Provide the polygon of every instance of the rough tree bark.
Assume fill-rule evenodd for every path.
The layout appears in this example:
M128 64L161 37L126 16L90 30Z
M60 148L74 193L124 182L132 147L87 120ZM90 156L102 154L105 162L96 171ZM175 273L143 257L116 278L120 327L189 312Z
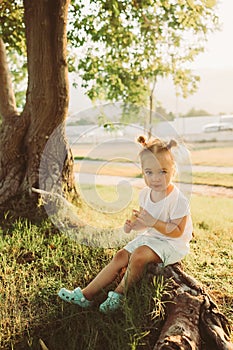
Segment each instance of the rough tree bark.
M17 111L5 55L4 44L0 40L0 113L2 117L2 123L0 133L0 212L9 211L17 216L34 217L38 216L38 195L31 191L32 187L56 191L59 185L63 193L72 198L77 195L75 185L73 170L73 157L65 137L64 124L68 109L68 71L66 59L66 28L69 0L39 0L35 1L24 0L24 17L26 32L28 76L28 84L25 108L20 115ZM43 176L39 177L41 170L41 159L47 142L55 132L51 148L46 150L50 166L42 170ZM53 180L48 183L45 179L46 176Z
M162 274L168 284L168 288L167 292L164 296L164 301L166 301L166 319L158 339L154 347L154 350L215 350L233 350L233 345L230 341L230 325L227 319L218 309L216 305L211 299L204 289L198 282L183 271L180 264L171 265L164 268L151 264L148 269L149 275L157 276Z

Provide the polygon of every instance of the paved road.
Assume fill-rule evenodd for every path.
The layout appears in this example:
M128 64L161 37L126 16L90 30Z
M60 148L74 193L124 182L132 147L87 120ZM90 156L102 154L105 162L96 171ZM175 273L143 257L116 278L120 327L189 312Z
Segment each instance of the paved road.
M141 188L145 186L144 180L141 178L135 178L116 176L98 175L87 173L76 173L76 179L79 184L100 185L112 185L119 186L127 183L131 186ZM179 185L183 191L189 193L193 193L201 195L210 196L222 196L226 197L233 198L233 189L223 187L219 186L215 186L188 184L183 184L183 183Z

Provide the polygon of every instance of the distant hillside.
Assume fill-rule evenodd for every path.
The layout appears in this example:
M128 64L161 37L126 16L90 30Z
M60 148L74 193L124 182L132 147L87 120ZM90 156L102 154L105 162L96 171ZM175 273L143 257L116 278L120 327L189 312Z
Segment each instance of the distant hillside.
M201 78L198 92L186 99L179 97L177 99L171 79L166 79L160 80L156 88L156 98L168 112L171 112L175 115L188 113L192 108L205 110L211 114L215 114L216 115L224 113L231 114L233 113L233 101L232 97L233 85L233 69L205 69L201 70L195 71ZM74 119L87 119L94 123L100 114L101 116L101 108L104 108L105 114L113 121L118 120L120 111L120 103L112 104L107 104L103 107L93 107L93 105L89 98L84 94L84 90L71 87L70 102L70 113Z
M125 110L123 102L119 102L117 103L107 103L87 108L76 113L72 114L68 117L67 124L75 126L76 125L81 125L100 124L104 125L105 123L114 122L131 123L129 124L135 123L143 125L146 117L147 119L149 115L149 109L142 107L138 107L135 105L129 105ZM153 113L152 118L155 123L162 120L166 117L168 119L173 119L171 115L166 115L166 111L161 108L159 108L156 113Z
M105 117L110 121L115 122L119 121L120 118L122 114L122 103L106 103L106 104L95 106L89 107L86 109L79 111L76 113L70 115L68 121L69 125L74 124L72 125L81 124L97 124L100 119Z

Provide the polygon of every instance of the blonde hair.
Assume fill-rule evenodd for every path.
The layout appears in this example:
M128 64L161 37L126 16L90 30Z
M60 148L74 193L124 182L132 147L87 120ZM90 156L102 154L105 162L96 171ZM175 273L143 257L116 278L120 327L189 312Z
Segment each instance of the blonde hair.
M137 140L143 147L139 154L140 158L144 153L149 151L155 155L162 152L169 152L170 156L174 163L174 159L172 154L170 151L172 148L177 146L178 145L176 141L177 140L172 139L168 142L158 138L155 138L151 139L147 142L145 137L143 136L139 136L137 139Z

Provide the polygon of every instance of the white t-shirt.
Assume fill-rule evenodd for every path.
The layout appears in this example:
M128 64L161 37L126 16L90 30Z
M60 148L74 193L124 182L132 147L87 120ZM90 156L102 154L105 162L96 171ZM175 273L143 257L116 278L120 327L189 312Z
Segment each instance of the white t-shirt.
M141 234L143 235L160 238L159 239L168 241L175 249L186 254L189 250L189 243L192 237L193 227L190 213L190 209L188 200L180 190L174 185L173 190L163 199L157 202L152 202L151 197L151 189L148 187L143 188L139 195L139 205L155 218L162 221L167 222L180 218L187 216L187 220L185 228L183 234L179 237L175 238L166 236L157 230L153 228L149 228Z

